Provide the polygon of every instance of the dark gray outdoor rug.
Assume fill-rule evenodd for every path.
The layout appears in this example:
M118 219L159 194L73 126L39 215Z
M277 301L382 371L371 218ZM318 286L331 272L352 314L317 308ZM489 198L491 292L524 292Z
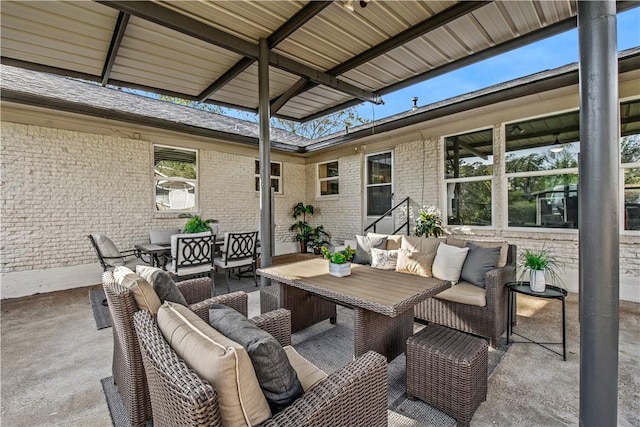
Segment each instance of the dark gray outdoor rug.
M330 373L349 363L352 359L353 351L353 310L338 307L338 322L332 326L328 321L322 322L292 335L292 343L298 352L325 372ZM446 414L419 400L412 401L405 398L405 390L406 357L403 353L388 364L389 388L389 411L390 409L389 426L456 426L456 421ZM505 339L501 339L499 347L494 350L489 347L488 366L488 374L491 375L508 349Z
M89 297L91 304L94 317L96 324L98 330L112 326L110 314L109 309L106 302L106 297L103 289L93 289L89 291Z
M353 357L353 311L346 308L338 307L337 322L334 326L327 321L322 322L297 333L292 334L292 343L298 352L325 372L331 373L350 362ZM406 359L403 353L388 364L389 389L388 407L389 411L389 427L456 427L456 421L451 417L431 406L419 400L412 401L405 398L405 375ZM128 425L127 416L111 376L101 380L114 426L119 427ZM509 347L503 337L497 350L489 348L488 365L488 375L492 374Z

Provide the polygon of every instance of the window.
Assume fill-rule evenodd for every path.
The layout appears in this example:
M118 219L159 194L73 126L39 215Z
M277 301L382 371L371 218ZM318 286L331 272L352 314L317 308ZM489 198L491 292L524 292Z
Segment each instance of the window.
M624 230L640 232L640 119L637 119L640 112L640 100L621 103L621 135L620 144L621 164L623 176L623 220Z
M321 163L317 165L318 181L318 196L339 195L339 176L338 161L330 161L332 162Z
M271 186L276 194L282 194L282 163L278 162L271 162L271 169L270 173L271 181ZM260 164L259 160L255 160L255 191L260 192Z
M197 179L197 151L193 150L159 145L154 145L154 182L156 211L192 211L196 209Z
M492 226L492 194L493 172L493 129L487 129L479 131L447 137L445 139L445 165L444 163L447 206L447 225L456 225Z
M508 225L513 227L561 228L578 229L578 167L579 143L579 114L577 110L556 115L538 118L506 125L505 169L507 182L508 215Z
M380 216L389 210L392 206L392 198L393 194L392 187L392 152L383 153L367 156L367 179L366 183L367 205L367 216Z

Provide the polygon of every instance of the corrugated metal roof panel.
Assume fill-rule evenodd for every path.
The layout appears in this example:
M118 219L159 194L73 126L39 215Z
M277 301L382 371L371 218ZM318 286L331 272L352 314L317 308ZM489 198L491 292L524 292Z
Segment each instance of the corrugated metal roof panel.
M76 75L82 73L99 78L107 59L109 47L116 25L119 8L133 13L109 77L123 85L157 87L164 91L178 92L190 97L196 96L234 66L242 56L205 42L207 29L197 28L195 38L145 21L136 14L155 20L175 20L165 25L180 25L184 15L227 33L224 42L228 49L235 36L243 41L240 50L254 58L259 38L268 37L308 5L310 1L173 1L147 2L111 2L107 3L64 1L2 1L2 57L7 63L40 69L44 66L60 68L52 71ZM337 78L361 89L374 92L416 77L436 68L576 15L575 0L536 1L522 0L492 2L349 71ZM454 6L457 13L471 4L453 0L431 1L368 1L364 9L354 0L354 12L349 12L342 1L332 2L285 39L273 50L281 56L292 59L299 64L272 64L270 92L272 100L287 91L300 78L275 67L279 67L325 82L334 81L320 72L336 67L421 22ZM325 86L296 96L281 110L282 114L300 118L325 111L355 98L357 90L349 90L350 96ZM247 108L257 108L257 73L254 66L238 75L234 81L210 95L210 99ZM629 1L618 4L623 10L633 6ZM372 99L376 94L358 93L360 97ZM302 65L311 66L315 70L305 70ZM156 10L158 5L169 10Z
M258 93L258 65L255 63L239 75L231 82L215 93L210 99L221 102L230 103L236 103L240 100L250 108L257 109L259 104ZM270 98L274 98L285 91L297 81L299 77L270 66L269 72L270 76L269 88L270 90Z
M109 46L113 29L118 15L117 11L104 7L92 2L58 2L42 1L34 2L2 1L2 55L18 59L61 68L68 68L98 76L102 73L104 62Z
M260 38L266 38L292 16L305 6L308 1L252 1L248 0L220 1L189 1L179 0L177 1L155 1L163 6L222 30L239 38L257 43Z
M198 94L229 67L239 60L242 56L138 18L131 17L119 53L112 69L111 78L156 87L161 87L172 91L185 93L194 96Z

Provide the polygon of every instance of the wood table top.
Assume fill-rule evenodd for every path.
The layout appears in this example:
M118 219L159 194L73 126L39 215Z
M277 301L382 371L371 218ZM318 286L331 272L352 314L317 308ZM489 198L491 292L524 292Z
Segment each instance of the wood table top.
M451 282L438 279L402 273L391 270L382 270L359 264L351 264L352 275L340 278L329 275L328 270L328 263L326 259L315 258L283 265L279 265L258 269L258 274L276 281L300 288L346 305L363 308L393 317L411 308L416 304L451 287Z

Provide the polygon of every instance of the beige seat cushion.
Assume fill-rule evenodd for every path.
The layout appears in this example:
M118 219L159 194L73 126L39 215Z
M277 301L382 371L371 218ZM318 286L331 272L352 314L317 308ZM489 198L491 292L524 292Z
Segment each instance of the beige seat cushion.
M412 274L427 277L432 277L432 266L436 253L434 252L426 254L427 253L415 252L402 248L398 250L398 257L396 265L396 271L398 272Z
M314 365L302 356L291 346L285 346L284 349L288 359L296 373L305 393L310 390L327 377L326 373Z
M385 250L396 250L401 248L401 244L403 235L389 235L369 232L366 237L385 237L387 238Z
M429 237L429 238L413 236L402 236L401 248L416 252L429 253L434 253L437 251L438 247L441 242L446 243L447 239L445 238L437 238Z
M114 268L113 274L115 279L118 284L130 290L133 294L139 309L148 311L155 316L157 315L161 302L152 285L145 279L138 275L128 268L123 266L118 266Z
M436 295L435 298L470 305L478 306L482 307L486 305L486 294L485 289L471 284L470 283L461 281L454 286Z
M508 250L509 245L507 242L497 241L485 241L467 240L452 238L447 238L446 240L448 245L456 246L461 248L465 247L468 241L480 246L488 248L500 247L500 256L496 264L496 268L501 268L507 266Z
M158 325L163 335L177 354L200 376L211 384L217 392L222 420L226 427L249 426L261 423L271 417L271 412L259 384L251 361L246 350L239 344L227 338L209 325L189 309L178 304L165 302L158 311Z

